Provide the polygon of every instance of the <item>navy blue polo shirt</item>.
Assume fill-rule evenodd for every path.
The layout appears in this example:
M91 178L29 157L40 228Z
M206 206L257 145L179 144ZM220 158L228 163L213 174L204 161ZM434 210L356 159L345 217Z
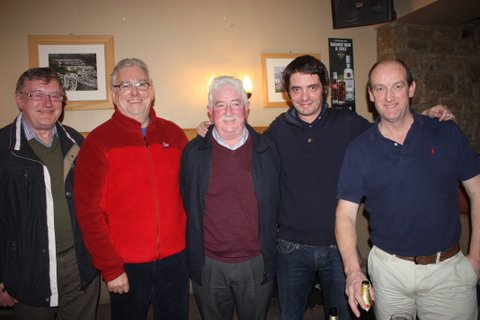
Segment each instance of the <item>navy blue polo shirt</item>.
M452 121L440 121L414 113L414 121L402 145L382 136L378 128L378 121L369 129L354 140L348 148L344 159L338 184L337 198L359 203L365 196L365 207L369 214L372 243L382 249L393 254L409 256L429 255L446 249L458 242L461 232L459 213L459 181L464 181L474 177L480 173L480 160L459 127Z

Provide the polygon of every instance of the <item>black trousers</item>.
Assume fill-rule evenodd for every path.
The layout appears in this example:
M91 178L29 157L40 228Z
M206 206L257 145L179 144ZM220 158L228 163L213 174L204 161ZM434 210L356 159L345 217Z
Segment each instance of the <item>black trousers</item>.
M111 320L145 320L147 316L150 305L153 307L153 320L188 320L188 311L189 285L188 270L186 262L186 255L184 251L161 260L147 263L131 264L126 264L125 269L129 282L129 292L125 294L110 293L111 307Z

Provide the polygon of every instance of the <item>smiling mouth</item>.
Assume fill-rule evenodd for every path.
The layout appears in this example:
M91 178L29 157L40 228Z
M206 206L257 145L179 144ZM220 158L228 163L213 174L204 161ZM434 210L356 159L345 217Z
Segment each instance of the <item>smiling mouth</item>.
M50 113L54 113L55 110L51 109L46 110L42 109L40 110L38 110L38 112L43 114Z
M300 105L299 103L300 107L305 108L307 108L311 106L313 104L311 103L300 103Z
M387 104L389 105L384 105L385 109L390 110L388 111L394 110L397 106L397 104Z

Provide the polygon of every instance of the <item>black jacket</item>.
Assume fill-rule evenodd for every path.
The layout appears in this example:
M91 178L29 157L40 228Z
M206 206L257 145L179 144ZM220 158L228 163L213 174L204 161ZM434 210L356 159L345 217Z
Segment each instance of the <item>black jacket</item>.
M181 188L183 200L187 216L187 246L190 274L191 279L201 285L201 276L205 261L204 248L204 231L203 226L204 200L207 190L211 167L211 127L205 138L197 137L187 145L182 155L181 172ZM259 239L264 260L264 282L273 278L275 271L276 236L277 231L276 221L279 203L279 159L275 146L271 140L258 133L251 127L247 125L254 147L252 168L253 172L254 187L259 208Z
M53 230L53 201L50 192L50 179L45 174L47 169L33 151L26 140L20 114L14 122L0 130L0 284L2 281L10 295L23 303L34 306L54 307L58 305L57 279L51 275L56 275L56 263L55 240ZM74 236L74 243L81 280L80 285L82 289L86 288L98 274L91 263L90 256L86 250L76 218L73 200L73 172L74 162L83 138L80 134L71 128L63 126L57 122L56 127L64 158L65 194L69 208Z

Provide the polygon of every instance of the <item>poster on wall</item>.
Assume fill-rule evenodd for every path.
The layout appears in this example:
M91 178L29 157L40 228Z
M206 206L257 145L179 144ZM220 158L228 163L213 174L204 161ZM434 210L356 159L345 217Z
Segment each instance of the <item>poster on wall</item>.
M354 74L353 48L352 39L347 39L329 38L329 52L330 68L331 96L330 107L340 109L347 108L355 112L355 97Z

